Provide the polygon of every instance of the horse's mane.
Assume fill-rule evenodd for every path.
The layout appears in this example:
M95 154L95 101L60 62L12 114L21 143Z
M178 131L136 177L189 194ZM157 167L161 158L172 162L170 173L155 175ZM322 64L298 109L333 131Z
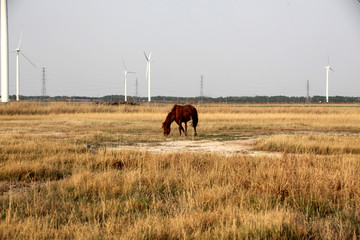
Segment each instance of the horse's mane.
M177 107L179 106L176 104L175 103L171 111L171 112L175 112Z
M172 122L173 122L175 118L176 110L177 105L175 104L172 109L167 116L163 124L165 125L163 126L169 127Z

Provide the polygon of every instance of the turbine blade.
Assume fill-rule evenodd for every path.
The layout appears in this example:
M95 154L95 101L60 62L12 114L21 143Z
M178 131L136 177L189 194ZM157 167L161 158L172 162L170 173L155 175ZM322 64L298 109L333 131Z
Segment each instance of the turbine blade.
M145 52L144 53L145 57L148 62L149 60L149 59Z
M18 49L20 49L22 41L23 35L23 28L22 28L19 42Z
M23 51L19 51L23 57L24 57L36 68L38 67L27 57L21 52Z
M334 72L336 72L330 67L329 69Z
M149 58L149 62L151 58L151 54L152 54L150 51L149 57L148 60Z
M135 74L137 72L133 72L129 71L128 73L131 73Z
M125 64L124 60L122 60L124 67L125 70L127 70L126 64Z

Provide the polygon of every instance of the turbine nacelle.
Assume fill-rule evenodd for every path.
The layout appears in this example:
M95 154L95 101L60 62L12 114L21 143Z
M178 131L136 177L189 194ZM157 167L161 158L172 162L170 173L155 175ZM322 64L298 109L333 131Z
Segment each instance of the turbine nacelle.
M125 77L126 77L128 73L135 74L137 72L127 71L125 69L124 73Z
M328 69L332 71L335 72L330 66L326 66L323 68Z

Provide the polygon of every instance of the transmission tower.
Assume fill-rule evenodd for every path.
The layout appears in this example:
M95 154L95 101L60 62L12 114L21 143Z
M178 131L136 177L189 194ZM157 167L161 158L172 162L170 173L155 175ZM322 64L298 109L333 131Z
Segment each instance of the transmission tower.
M204 95L203 92L203 75L201 75L200 88L200 102L202 100Z
M42 75L42 90L41 94L42 98L45 98L47 96L46 87L46 77L45 70L47 69L43 68Z
M309 92L310 88L309 84L309 80L307 80L307 90L306 99L306 103L310 103L310 93Z

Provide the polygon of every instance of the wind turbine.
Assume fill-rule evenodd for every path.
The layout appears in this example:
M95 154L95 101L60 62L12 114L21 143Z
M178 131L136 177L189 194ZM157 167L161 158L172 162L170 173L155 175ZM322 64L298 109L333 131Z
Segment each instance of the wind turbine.
M329 55L328 58L328 65L324 67L326 70L326 103L330 102L329 101L329 88L328 90L329 86L329 70L334 71L332 72L336 72L330 67L329 62Z
M127 101L127 74L130 73L137 73L135 72L127 71L127 68L125 63L123 59L122 62L123 60L124 70L125 68L124 73L125 88L124 91L125 101Z
M18 48L15 49L11 52L16 52L16 101L19 101L20 85L20 75L19 56L20 54L24 57L36 68L36 65L27 57L26 57L20 49L22 41L23 31L22 29L19 43Z
M151 100L150 82L151 72L151 51L148 57L144 51L144 53L147 63L146 77L148 81L148 102L152 101Z
M9 100L9 76L8 72L9 68L8 61L8 27L7 6L7 0L1 0L0 3L0 32L1 30L0 37L0 55L1 53L0 61L1 63L0 68L1 90L1 102L8 102Z

